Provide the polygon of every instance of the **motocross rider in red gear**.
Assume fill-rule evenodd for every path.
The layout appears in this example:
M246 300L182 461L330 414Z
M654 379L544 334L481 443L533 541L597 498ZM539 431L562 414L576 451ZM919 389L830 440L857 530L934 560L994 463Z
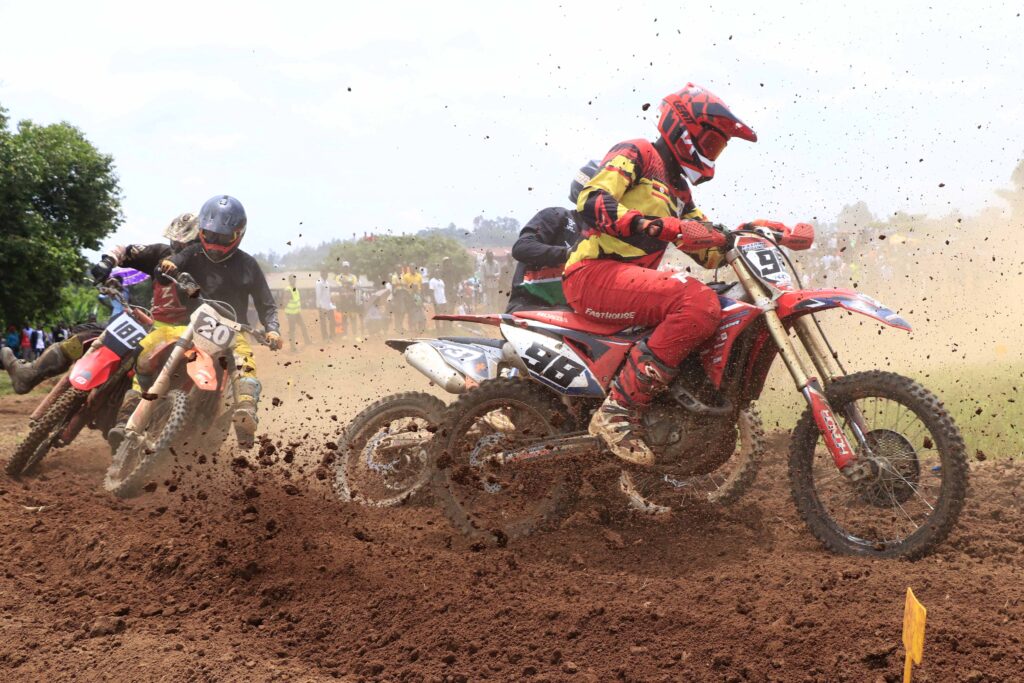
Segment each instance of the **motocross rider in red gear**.
M703 88L689 83L683 90L666 96L661 105L658 140L634 139L615 145L604 158L599 171L582 189L576 205L588 226L566 263L563 286L567 300L576 312L598 321L653 327L649 338L635 346L589 425L590 434L600 437L617 457L636 464L654 464L655 456L643 439L638 423L639 413L677 375L680 362L717 329L721 314L717 295L708 286L684 273L657 271L667 245L671 242L706 268L714 268L722 259L725 240L719 227L711 224L693 202L687 182L698 184L714 177L714 163L731 137L756 142L756 134L736 117L720 99Z

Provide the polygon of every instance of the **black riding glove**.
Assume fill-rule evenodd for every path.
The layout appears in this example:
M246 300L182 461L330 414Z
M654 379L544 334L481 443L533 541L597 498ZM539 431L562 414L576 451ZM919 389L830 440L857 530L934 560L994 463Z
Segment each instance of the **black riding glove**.
M95 283L103 283L109 278L112 271L116 264L113 258L109 255L104 255L99 262L91 267L90 272Z

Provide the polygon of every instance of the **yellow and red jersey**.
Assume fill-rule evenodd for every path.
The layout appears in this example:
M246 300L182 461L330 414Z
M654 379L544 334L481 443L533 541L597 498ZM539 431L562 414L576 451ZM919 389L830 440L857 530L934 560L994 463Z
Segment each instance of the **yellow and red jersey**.
M635 229L642 218L674 217L703 221L707 219L694 203L688 186L678 172L670 172L662 156L651 142L638 138L615 145L604 158L601 167L580 192L577 205L586 225L580 240L570 254L564 271L568 273L586 261L596 259L613 259L651 268L658 267L667 244ZM688 254L704 267L714 268L722 259L722 250L712 248Z

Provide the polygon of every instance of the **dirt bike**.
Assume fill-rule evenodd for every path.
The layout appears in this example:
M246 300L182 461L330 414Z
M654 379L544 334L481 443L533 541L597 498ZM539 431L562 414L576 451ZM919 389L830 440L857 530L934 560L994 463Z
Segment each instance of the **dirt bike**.
M434 468L429 445L447 407L443 401L425 392L403 392L382 398L361 411L345 428L341 457L335 460L335 490L341 500L358 502L375 507L395 506L409 500L429 482ZM437 339L391 339L384 343L403 353L408 363L445 391L458 395L473 391L485 381L518 376L522 362L512 345L507 340L478 337L444 337ZM751 407L742 413L743 447L722 460L709 472L681 472L677 487L695 490L711 484L705 495L708 502L726 504L735 501L753 484L764 447L760 421L755 409ZM497 414L489 417L491 427L498 431L512 429L513 425ZM633 500L643 500L635 494Z
M641 419L647 442L658 457L652 467L626 466L620 486L650 505L673 508L688 492L686 477L712 471L745 439L763 449L757 418L749 413L777 356L781 358L807 405L792 434L788 468L793 500L810 531L832 552L884 558L923 556L947 537L959 517L967 491L965 444L952 418L935 396L911 378L876 370L847 374L814 315L838 307L908 332L911 326L899 315L867 295L848 289L803 289L784 247L806 250L814 240L810 226L778 232L748 224L726 234L726 260L736 275L737 283L715 283L723 314L717 331L684 361L679 374ZM432 487L452 523L466 534L501 543L560 518L573 498L579 480L566 458L594 453L601 444L577 427L584 422L577 417L598 403L629 352L646 333L615 322L598 322L567 312L524 312L512 315L452 316L443 318L495 325L520 357L527 379L497 380L463 396L449 408L432 443L438 460ZM515 427L496 432L486 418L498 412Z
M341 500L358 502L375 507L394 506L407 501L425 486L432 475L427 446L447 406L443 401L426 392L402 392L379 399L360 412L345 428L340 458L335 459L335 490ZM403 354L407 362L443 390L453 394L462 394L490 379L517 372L512 366L512 358L505 358L505 341L480 337L444 337L437 339L389 339L384 343Z
M230 434L235 401L233 376L235 372L234 344L237 333L249 334L262 344L268 343L263 333L236 321L237 315L229 304L198 296L200 303L176 339L159 344L139 360L137 369L144 395L126 424L124 438L117 450L104 481L104 489L123 499L138 495L147 481L172 455L187 452L215 452ZM177 278L166 276L180 286L190 277L182 272Z
M118 301L125 310L111 318L98 336L84 341L85 353L57 383L30 416L31 431L18 445L5 466L7 475L18 476L35 471L50 450L69 445L86 426L101 431L104 437L114 425L125 393L131 386L134 373L134 364L140 343L153 323L146 309L129 305L121 289L105 283L97 286L100 295Z

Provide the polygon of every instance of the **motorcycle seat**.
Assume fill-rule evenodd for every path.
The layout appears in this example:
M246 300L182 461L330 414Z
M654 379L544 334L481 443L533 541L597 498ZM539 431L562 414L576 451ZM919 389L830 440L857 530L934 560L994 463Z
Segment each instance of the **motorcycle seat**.
M498 339L478 337L443 336L438 339L444 341L461 344L474 345L481 345L501 349L505 343L505 339Z
M535 310L523 310L511 314L517 318L545 323L555 326L577 331L599 335L611 335L635 326L631 320L613 321L596 321L571 311Z

